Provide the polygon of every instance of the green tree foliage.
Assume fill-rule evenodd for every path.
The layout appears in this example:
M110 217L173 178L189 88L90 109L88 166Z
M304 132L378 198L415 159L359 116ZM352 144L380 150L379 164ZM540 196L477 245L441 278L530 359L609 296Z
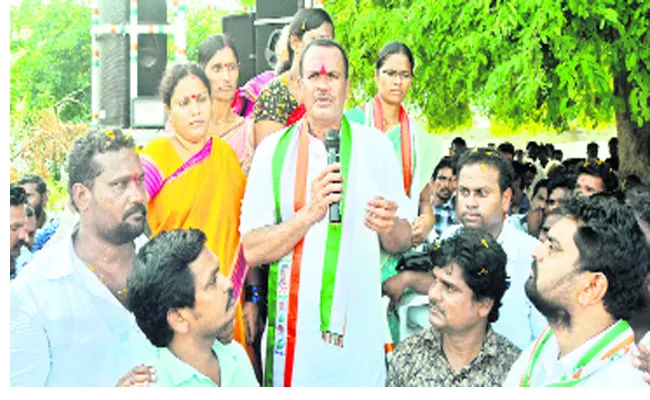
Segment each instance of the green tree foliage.
M198 62L198 48L205 39L211 35L222 32L222 18L228 13L223 11L210 8L197 9L187 13L187 26L191 28L186 32L187 42L187 56L189 61Z
M11 53L10 70L10 111L13 126L31 123L41 110L56 106L62 119L66 121L88 119L90 107L90 84L91 50L90 30L91 14L85 1L77 0L52 0L45 2L38 0L23 0L20 4L11 6L10 29L10 49Z
M650 53L650 0L387 0L330 0L325 4L335 21L337 39L348 49L353 71L354 103L365 93L374 93L373 63L380 48L390 40L401 40L410 46L416 57L416 78L408 101L420 108L430 129L453 129L471 122L473 105L496 122L515 128L531 122L559 131L580 125L589 127L616 117L621 148L628 147L630 156L646 163L645 171L639 171L650 178L647 166L650 162ZM640 164L627 169L637 170L645 168Z

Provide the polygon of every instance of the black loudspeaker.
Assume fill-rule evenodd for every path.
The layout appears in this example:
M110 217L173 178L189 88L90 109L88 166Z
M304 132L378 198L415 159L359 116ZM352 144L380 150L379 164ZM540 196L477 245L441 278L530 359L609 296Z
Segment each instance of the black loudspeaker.
M99 55L100 114L98 122L99 126L121 127L125 128L131 125L130 112L131 108L130 95L130 36L125 34L102 34L97 36L97 44ZM165 69L167 56L166 35L162 34L139 35L138 42L138 96L156 96L159 84ZM99 0L97 3L99 24L113 24L117 25L130 24L130 0ZM166 0L138 0L138 24L166 24Z
M167 34L144 34L138 36L138 96L157 96L159 85L165 70L167 61ZM159 25L167 23L167 0L138 0L138 24L147 24Z
M301 4L304 4L304 0L256 0L256 13L258 19L277 18L289 16L293 16L299 9Z
M242 87L245 83L256 75L256 42L254 26L255 17L255 13L237 14L224 16L222 20L222 29L224 34L228 34L234 41L234 45L239 61L239 74L238 87Z
M275 68L276 55L275 52L275 43L279 37L281 31L286 24L276 23L264 23L266 24L255 26L255 33L257 46L256 49L256 73L258 74Z
M112 34L102 34L97 36L97 41L99 68L99 81L100 89L99 108L100 112L98 121L98 125L102 127L128 127L130 123L129 76L129 53L130 39L128 35ZM129 0L102 0L97 2L99 24L113 24L120 25L129 20Z

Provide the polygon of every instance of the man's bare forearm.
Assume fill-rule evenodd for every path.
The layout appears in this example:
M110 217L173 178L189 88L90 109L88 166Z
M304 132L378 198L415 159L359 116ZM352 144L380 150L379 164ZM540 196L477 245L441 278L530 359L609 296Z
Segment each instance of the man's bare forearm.
M397 218L391 230L387 232L380 232L379 235L381 244L384 250L390 253L399 253L407 251L411 247L412 239L412 231L411 226L406 219Z
M312 224L311 224L302 209L294 217L280 224L275 225L271 225L256 229L245 234L242 239L242 244L245 257L250 266L257 266L274 262L287 255L306 234Z
M416 292L420 294L427 294L433 282L433 277L432 273L411 271L404 271L403 274L406 274L405 281L406 286L409 287Z

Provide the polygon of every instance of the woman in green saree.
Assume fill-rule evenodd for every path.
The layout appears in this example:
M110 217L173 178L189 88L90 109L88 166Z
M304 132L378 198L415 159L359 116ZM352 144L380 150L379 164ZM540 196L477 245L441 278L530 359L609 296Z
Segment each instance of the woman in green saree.
M402 42L390 42L381 49L376 60L375 75L378 90L376 96L365 104L347 111L346 115L350 121L377 128L386 134L391 141L402 170L404 189L410 200L409 204L412 220L413 245L417 246L425 241L435 222L431 205L429 201L430 196L428 183L437 163L444 153L440 142L427 133L422 126L409 116L402 104L407 95L413 80L414 59L411 50ZM411 286L406 274L397 274L396 267L399 256L382 252L381 269L384 293L391 299L390 310L394 307L406 289ZM396 317L391 313L389 320L391 335L395 344L399 341Z

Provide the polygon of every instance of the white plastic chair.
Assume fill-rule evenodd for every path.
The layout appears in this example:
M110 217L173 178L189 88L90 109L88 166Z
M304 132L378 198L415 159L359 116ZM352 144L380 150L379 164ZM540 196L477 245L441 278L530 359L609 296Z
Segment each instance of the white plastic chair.
M397 308L397 312L399 319L400 342L412 335L416 334L426 328L430 327L429 316L429 300L427 295L411 292L404 295L403 296Z

